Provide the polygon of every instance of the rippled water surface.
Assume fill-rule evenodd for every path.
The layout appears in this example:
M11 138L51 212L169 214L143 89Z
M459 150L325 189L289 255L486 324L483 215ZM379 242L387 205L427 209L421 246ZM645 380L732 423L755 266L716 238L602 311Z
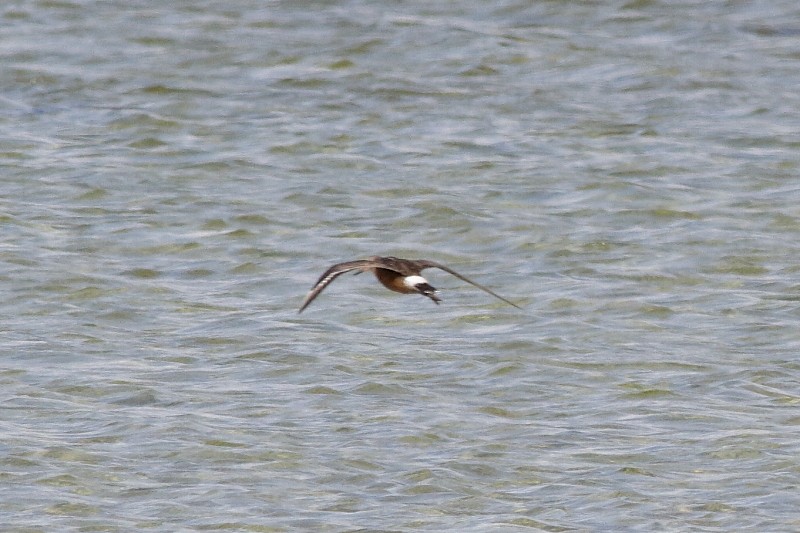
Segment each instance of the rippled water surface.
M800 12L795 1L684 2L105 2L20 0L0 7L0 300L2 307L0 370L0 511L4 531L508 532L513 531L800 531L800 91ZM437 259L520 304L518 310L440 271L425 271L444 302L387 292L368 275L339 277L301 316L296 312L308 288L334 261L388 254Z

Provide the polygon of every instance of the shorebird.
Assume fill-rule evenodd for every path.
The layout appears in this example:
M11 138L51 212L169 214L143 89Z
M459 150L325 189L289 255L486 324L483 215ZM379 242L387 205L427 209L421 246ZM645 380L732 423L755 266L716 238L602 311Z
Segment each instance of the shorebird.
M305 298L298 312L300 313L335 279L342 274L355 270L356 274L369 271L373 271L379 282L391 291L407 294L419 293L429 298L438 305L441 300L436 295L437 291L425 278L420 275L421 271L428 268L438 268L468 283L517 308L519 306L472 280L437 262L422 259L418 260L411 260L392 257L373 256L367 259L344 262L333 265L323 273Z

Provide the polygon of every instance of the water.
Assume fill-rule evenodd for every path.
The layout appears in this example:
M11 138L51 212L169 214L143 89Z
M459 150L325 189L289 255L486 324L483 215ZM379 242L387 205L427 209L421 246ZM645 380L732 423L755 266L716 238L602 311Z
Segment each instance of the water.
M794 531L800 528L799 306L800 194L798 167L800 20L795 2L625 2L381 3L225 2L165 3L18 1L3 7L0 37L1 299L2 303L0 512L4 531L760 531ZM333 262L377 254L437 259L522 305L521 312L441 272L429 271L444 303L389 293L367 275L337 279L301 316L295 312L311 284Z

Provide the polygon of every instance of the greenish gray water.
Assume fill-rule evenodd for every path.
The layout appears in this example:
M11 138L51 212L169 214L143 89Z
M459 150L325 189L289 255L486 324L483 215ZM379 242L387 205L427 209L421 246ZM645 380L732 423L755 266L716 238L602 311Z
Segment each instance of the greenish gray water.
M800 14L795 2L558 2L428 3L17 1L0 12L1 302L0 513L4 531L461 531L795 531L800 529L800 267L800 94ZM519 311L439 271L428 277L442 292L443 304L387 292L367 276L339 278L300 316L295 312L311 284L333 262L378 254L437 259L521 304Z

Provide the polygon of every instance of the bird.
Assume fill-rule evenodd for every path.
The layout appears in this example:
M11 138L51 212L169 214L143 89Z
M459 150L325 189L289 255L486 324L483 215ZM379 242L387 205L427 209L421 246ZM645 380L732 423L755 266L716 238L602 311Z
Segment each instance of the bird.
M437 295L437 289L430 285L426 279L420 275L422 270L429 268L438 268L482 290L514 307L519 308L519 306L482 285L469 279L446 266L434 261L422 259L410 260L389 256L385 257L373 256L366 259L350 261L335 264L325 271L306 296L298 312L302 313L323 290L334 280L339 276L347 272L353 271L357 274L364 272L372 271L380 283L387 288L395 292L407 294L419 293L429 298L438 305L441 300Z

